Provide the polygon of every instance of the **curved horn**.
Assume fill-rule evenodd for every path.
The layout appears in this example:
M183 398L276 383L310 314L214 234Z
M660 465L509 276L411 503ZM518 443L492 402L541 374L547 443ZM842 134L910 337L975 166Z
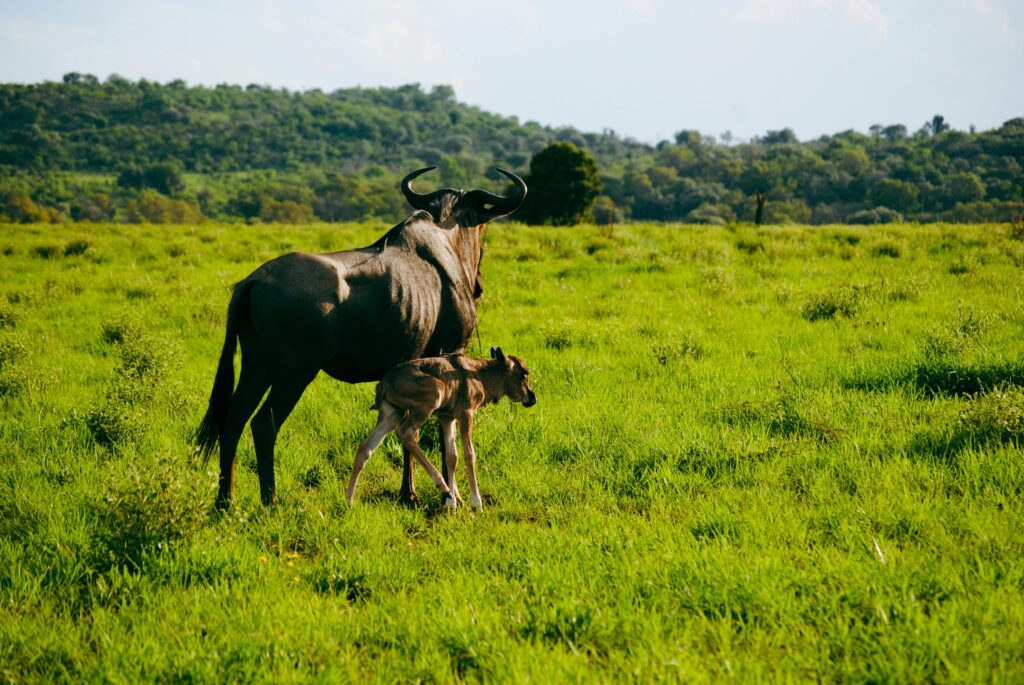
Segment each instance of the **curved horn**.
M410 204L417 209L423 209L431 196L419 194L412 190L411 183L415 178L432 170L436 169L436 166L429 166L409 173L401 182L401 188L403 193Z
M495 167L496 170L514 182L516 189L515 193L510 196L500 196L484 190L476 190L475 194L482 199L482 202L494 205L493 212L499 216L509 214L513 212L520 207L525 199L527 192L527 187L524 181L519 177L513 173L499 167Z

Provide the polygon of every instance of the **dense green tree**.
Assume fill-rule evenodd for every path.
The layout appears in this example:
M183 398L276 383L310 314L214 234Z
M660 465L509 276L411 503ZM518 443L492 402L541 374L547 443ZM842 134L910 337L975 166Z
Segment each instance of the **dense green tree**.
M985 187L983 181L974 173L970 172L954 173L945 178L941 188L940 195L943 205L950 206L960 203L968 203L982 200L985 196Z
M869 194L870 201L876 206L883 206L901 212L908 212L916 210L920 204L918 188L909 182L887 178L881 180L870 189Z
M530 164L530 172L525 180L529 188L527 198L517 217L531 224L571 225L585 220L594 201L601 192L602 185L596 162L590 154L570 142L559 142L548 146L532 157Z

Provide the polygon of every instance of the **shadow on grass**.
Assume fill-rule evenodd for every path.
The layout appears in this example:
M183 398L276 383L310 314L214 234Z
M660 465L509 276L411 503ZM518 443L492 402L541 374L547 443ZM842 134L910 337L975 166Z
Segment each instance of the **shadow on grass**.
M1024 360L1004 361L971 365L949 360L925 360L903 368L881 373L865 372L843 381L844 387L857 390L876 391L899 387L919 390L929 396L964 396L975 395L999 386L1024 386Z

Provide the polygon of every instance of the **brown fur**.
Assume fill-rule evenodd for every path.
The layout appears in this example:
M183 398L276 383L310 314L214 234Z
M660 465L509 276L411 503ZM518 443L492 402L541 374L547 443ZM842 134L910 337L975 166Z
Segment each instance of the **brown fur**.
M455 477L457 454L454 441L454 423L458 421L466 459L474 509L482 508L475 472L475 450L472 444L472 416L484 405L498 402L503 396L529 407L536 403L536 396L529 383L529 370L518 357L504 355L500 349L492 350L492 360L477 359L458 354L420 359L398 365L386 374L377 386L375 406L379 413L377 425L369 437L359 445L347 494L351 505L359 476L366 462L388 432L395 430L404 445L425 468L445 495L445 504L454 507L459 498ZM418 430L430 416L438 416L444 437L448 482L444 480L418 447Z
M413 191L411 182L433 167L411 172L401 183L402 191L416 211L373 244L361 249L321 254L291 253L265 263L237 285L229 305L224 342L207 411L194 437L204 458L220 450L220 475L217 505L226 508L232 500L237 445L250 416L262 501L268 504L275 501L274 450L279 431L305 390L321 370L339 380L351 383L376 381L399 362L466 348L477 326L476 299L482 293L480 271L486 222L513 212L525 199L526 184L512 173L498 170L515 183L517 191L507 198L479 190L441 189L425 195ZM406 459L401 493L404 500L415 500L411 458ZM236 387L233 358L241 346L241 373Z

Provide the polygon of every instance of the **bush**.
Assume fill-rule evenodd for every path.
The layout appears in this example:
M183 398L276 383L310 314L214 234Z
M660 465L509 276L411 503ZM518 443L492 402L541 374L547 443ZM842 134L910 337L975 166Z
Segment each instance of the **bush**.
M573 347L584 347L592 345L594 341L593 334L586 330L568 323L561 325L549 325L544 328L543 332L544 346L550 349L561 350Z
M591 211L595 225L610 225L625 222L625 216L622 210L617 206L611 198L605 195L601 195L595 201Z
M113 378L106 388L102 403L84 416L84 424L98 446L109 448L137 441L143 435L144 427L137 406L151 397L158 382L164 378L166 371L177 359L178 350L170 340L145 334L138 319L128 315L103 322L101 336L104 342L116 347L119 361Z
M64 249L64 256L75 256L83 254L91 247L91 243L85 239L75 239L68 244Z
M47 242L34 246L32 249L32 254L43 259L51 259L64 253L64 247L57 243L51 242Z
M902 256L903 248L901 244L893 240L882 240L875 244L871 249L873 256L883 257L898 258Z
M111 487L99 502L93 506L97 519L97 525L93 535L95 560L99 570L105 571L118 566L137 572L151 556L164 552L177 542L188 538L197 532L206 518L206 503L209 498L200 483L201 479L183 475L184 465L164 461L144 468L133 466L126 481Z
M85 426L96 444L105 448L112 448L118 445L130 444L137 441L143 433L143 425L141 420L132 410L132 403L108 397L104 403L86 414L83 418Z
M860 304L860 294L858 289L853 287L845 287L822 293L809 295L801 309L801 316L809 321L833 319L837 316L852 318L857 314Z
M900 213L886 207L879 207L872 209L866 209L855 212L847 217L847 223L863 225L868 225L894 223L902 222L903 218Z
M1002 385L986 393L981 393L972 397L960 412L957 421L957 431L961 439L969 439L975 443L994 442L1006 442L1019 443L1024 442L1024 388L1008 385Z
M302 224L311 222L314 216L312 208L308 205L291 200L285 200L279 201L271 197L265 197L262 201L260 211L260 220L266 223L279 223Z
M17 322L17 317L12 308L3 303L0 303L0 330L9 329L14 328Z
M144 191L140 197L128 201L122 218L125 223L153 223L157 224L176 223L197 223L203 218L197 207L183 200L172 199L152 191Z
M924 345L925 358L932 360L942 360L957 358L970 351L974 346L979 336L990 324L988 317L976 314L972 311L961 308L958 312L956 321L943 326L937 327L928 332Z

